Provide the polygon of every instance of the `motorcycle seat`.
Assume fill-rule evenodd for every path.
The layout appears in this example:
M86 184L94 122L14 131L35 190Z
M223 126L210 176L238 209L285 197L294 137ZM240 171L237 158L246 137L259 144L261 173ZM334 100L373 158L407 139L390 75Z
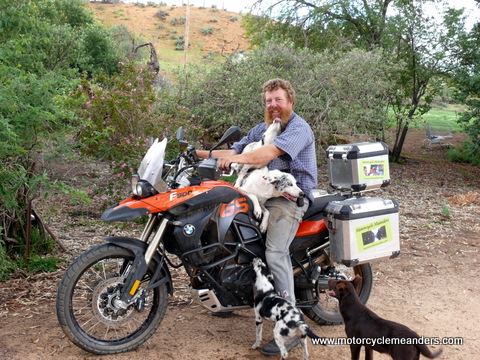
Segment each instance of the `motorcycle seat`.
M309 207L303 217L303 221L317 221L323 219L323 211L328 203L332 201L339 201L347 199L345 196L337 195L327 195L321 197L315 198L313 203Z

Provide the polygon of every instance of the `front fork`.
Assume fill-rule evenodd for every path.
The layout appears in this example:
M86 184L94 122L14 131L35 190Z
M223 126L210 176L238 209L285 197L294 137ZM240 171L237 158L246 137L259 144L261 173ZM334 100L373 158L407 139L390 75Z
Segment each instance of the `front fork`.
M119 300L125 307L132 302L143 279L148 270L149 265L157 250L169 221L165 218L162 218L154 237L145 249L144 247L139 247L135 245L129 246L125 244L117 244L120 246L126 247L134 253L135 259L128 273L123 286ZM147 291L168 281L170 281L169 276L165 276L162 280L156 282L156 278L160 275L163 263L159 263L150 281L153 282L147 287L146 291ZM140 240L145 243L150 236L158 220L157 216L151 215Z

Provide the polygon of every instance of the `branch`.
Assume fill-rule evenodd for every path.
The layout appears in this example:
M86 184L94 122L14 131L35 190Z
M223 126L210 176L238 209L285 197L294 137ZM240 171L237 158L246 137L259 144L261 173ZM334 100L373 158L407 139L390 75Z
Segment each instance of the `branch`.
M152 43L146 43L138 46L134 49L134 54L136 54L139 48L147 46L151 47L150 48L150 61L146 64L151 68L154 73L158 74L160 67L157 55L154 47Z

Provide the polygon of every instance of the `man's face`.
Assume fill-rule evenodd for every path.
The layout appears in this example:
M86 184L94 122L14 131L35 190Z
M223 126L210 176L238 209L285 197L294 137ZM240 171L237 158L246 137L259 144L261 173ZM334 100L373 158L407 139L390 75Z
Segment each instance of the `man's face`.
M265 120L267 124L271 124L275 118L280 118L282 121L282 128L284 128L288 122L291 116L293 108L293 102L288 99L287 94L285 90L281 88L271 91L265 92Z

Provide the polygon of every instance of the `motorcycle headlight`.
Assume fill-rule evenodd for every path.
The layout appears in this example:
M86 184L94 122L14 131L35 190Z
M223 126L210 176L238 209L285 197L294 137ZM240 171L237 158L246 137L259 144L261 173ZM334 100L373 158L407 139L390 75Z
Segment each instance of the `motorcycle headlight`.
M141 180L138 175L133 175L131 180L132 192L135 195L139 197L144 198L151 196L152 196L157 193L153 186L148 182L144 180Z

